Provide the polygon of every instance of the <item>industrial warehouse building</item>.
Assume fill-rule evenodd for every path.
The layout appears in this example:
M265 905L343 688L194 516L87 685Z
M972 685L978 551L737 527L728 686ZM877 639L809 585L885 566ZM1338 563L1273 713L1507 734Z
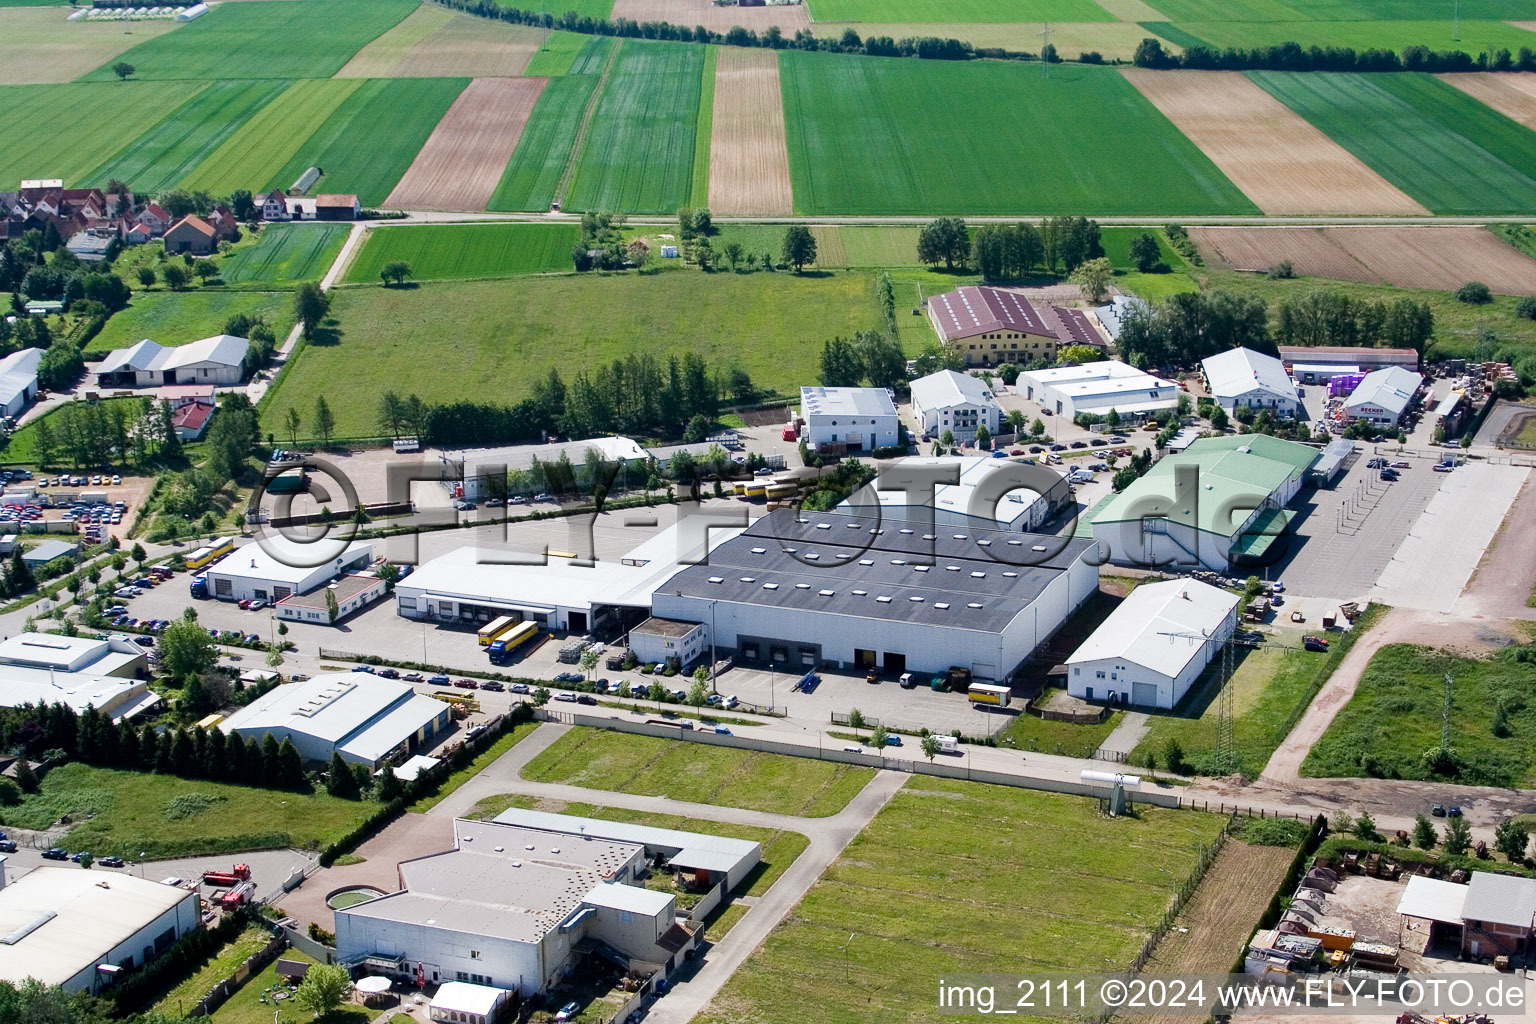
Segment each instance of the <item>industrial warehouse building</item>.
M1357 346L1292 346L1280 345L1278 349L1280 359L1294 377L1305 384L1324 383L1334 374L1364 372L1391 366L1396 366L1415 371L1419 365L1419 355L1414 349L1361 347Z
M836 509L841 513L874 517L893 522L965 528L1000 529L1022 532L1037 530L1071 499L1071 487L1065 476L1048 467L1030 467L1027 472L1031 481L1046 481L1035 490L1016 489L1020 465L984 456L948 457L906 457L883 470L878 479L854 492ZM936 470L949 471L957 482L918 487L918 481L930 479ZM929 502L914 502L915 496L931 494Z
M929 298L926 303L929 319L941 342L964 355L967 366L993 366L1006 363L1054 362L1059 348L1076 344L1104 347L1104 340L1083 310L1052 306L1037 306L1021 293L986 286L966 286Z
M692 950L695 936L678 923L674 895L632 884L648 865L644 844L613 840L574 831L550 831L500 822L455 820L455 843L451 850L399 863L401 890L335 912L337 959L345 965L408 978L419 970L427 983L460 981L534 996L552 987L587 956L611 954L625 960L629 969L666 976Z
M416 693L409 684L380 678L366 672L324 673L303 682L280 685L218 723L222 731L260 742L270 733L278 743L289 739L306 761L327 762L338 752L346 762L367 764L371 769L427 748L450 726L451 707L447 703Z
M227 601L263 600L275 605L292 595L304 595L338 577L369 565L372 560L372 545L365 541L351 542L341 553L318 564L313 564L318 558L337 548L334 542L322 542L310 545L296 543L280 535L274 535L259 542L245 545L205 570L208 596Z
M1195 580L1181 579L1139 585L1068 659L1068 692L1079 699L1148 708L1171 709L1177 705L1235 629L1238 598L1234 594Z
M869 451L898 444L899 417L891 394L885 388L843 387L802 387L800 393L800 415L806 423L802 438L812 450L821 451L831 446L837 451Z
M446 452L439 455L441 477L451 496L474 502L506 495L507 473L514 471L529 471L537 464L547 469L565 462L579 469L592 454L608 463L632 464L643 463L648 457L646 451L631 438L612 436L577 441L539 445L524 445ZM537 489L561 492L564 488L559 480L547 479L539 483Z
M39 348L27 348L11 353L0 360L0 415L11 418L19 416L35 398L38 390L37 370L44 351Z
M1176 383L1148 374L1121 361L1103 360L1084 364L1021 372L1014 388L1026 398L1040 403L1046 410L1070 419L1081 413L1106 414L1112 410L1125 417L1147 417L1157 412L1176 408L1180 391Z
M1377 428L1384 429L1396 427L1410 407L1424 379L1420 374L1400 367L1388 367L1367 373L1344 402L1345 419L1352 421L1362 420Z
M73 992L97 993L112 986L122 975L145 966L201 925L197 892L115 872L103 879L102 873L71 868L40 867L0 888L0 979L19 985L29 978Z
M66 704L78 714L90 706L115 719L130 717L158 704L161 700L145 683L148 662L145 650L123 635L100 639L25 632L0 643L0 706L13 707L25 704Z
M987 383L976 377L946 369L914 380L911 385L911 401L913 412L925 437L941 438L947 430L958 441L969 443L975 440L978 427L985 427L993 436L999 433L1002 414L1000 406Z
M1222 573L1264 557L1276 538L1286 533L1290 516L1285 507L1295 496L1320 452L1314 448L1257 433L1197 439L1183 453L1166 456L1142 477L1093 513L1092 534L1101 548L1099 556L1117 564L1150 567L1166 565L1197 566Z
M969 528L924 528L865 516L780 510L769 513L744 532L712 549L707 564L686 567L655 590L653 614L674 620L712 623L716 648L734 649L738 662L801 671L826 663L847 667L874 667L893 674L909 671L934 672L965 665L980 679L1000 679L1048 638L1097 587L1098 569L1086 559L1094 545L1084 540Z
M1278 418L1295 418L1299 407L1296 387L1280 359L1244 348L1235 348L1205 359L1202 364L1208 390L1220 408L1231 416L1239 406L1246 406L1256 411L1268 410Z
M146 338L133 346L110 352L97 368L101 387L108 388L156 387L179 384L208 384L226 386L239 385L243 379L249 344L247 339L226 335L219 335L178 346L166 347Z

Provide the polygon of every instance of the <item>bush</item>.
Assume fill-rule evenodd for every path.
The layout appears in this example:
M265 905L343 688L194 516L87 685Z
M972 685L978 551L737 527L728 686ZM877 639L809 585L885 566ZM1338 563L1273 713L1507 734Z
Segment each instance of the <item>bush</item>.
M1269 269L1266 276L1270 279L1290 279L1294 277L1294 268L1292 262L1288 260L1282 260Z
M1536 297L1529 297L1520 298L1515 308L1515 312L1518 317L1531 320L1536 320Z
M1471 304L1485 304L1492 301L1492 295L1488 286L1482 282L1472 281L1461 285L1455 292L1455 298L1462 303Z

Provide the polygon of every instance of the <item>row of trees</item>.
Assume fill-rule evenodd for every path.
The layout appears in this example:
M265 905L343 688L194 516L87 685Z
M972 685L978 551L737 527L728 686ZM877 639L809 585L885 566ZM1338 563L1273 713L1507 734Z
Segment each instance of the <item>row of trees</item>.
M1230 47L1221 49L1204 44L1188 46L1181 55L1167 51L1159 40L1148 37L1139 44L1132 57L1135 66L1158 69L1182 68L1210 70L1239 70L1262 69L1293 71L1400 71L1441 72L1481 70L1510 71L1536 71L1536 52L1523 46L1514 55L1507 49L1479 52L1476 57L1459 50L1432 50L1422 45L1409 45L1398 52L1384 48L1357 50L1348 46L1304 47L1294 41L1246 49Z
M1275 334L1280 344L1310 346L1334 345L1345 346L1380 345L1414 350L1424 357L1434 336L1434 315L1428 303L1405 298L1388 301L1357 298L1344 291L1320 289L1299 296L1282 299L1277 308Z
M984 225L972 232L962 217L943 217L931 221L920 230L917 246L918 260L933 267L941 263L949 270L966 268L973 262L985 281L996 282L1025 279L1038 270L1053 274L1062 271L1071 273L1085 262L1105 256L1098 222L1082 217L1044 217L1038 224Z
M907 380L905 356L899 342L883 332L871 330L858 331L850 340L837 335L823 345L820 363L820 382L827 387L853 387L862 385L890 388L905 385Z
M33 430L34 459L40 467L68 464L74 468L130 464L142 467L167 464L182 458L181 445L171 421L172 413L168 402L157 403L146 396L140 398L98 403L71 403L38 420Z

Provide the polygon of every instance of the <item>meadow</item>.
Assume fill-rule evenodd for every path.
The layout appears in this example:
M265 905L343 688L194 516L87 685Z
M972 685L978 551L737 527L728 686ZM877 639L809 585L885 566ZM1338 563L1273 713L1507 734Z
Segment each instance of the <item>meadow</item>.
M527 396L533 382L554 366L566 374L644 350L658 356L697 350L711 366L745 368L759 388L787 394L817 376L821 344L828 338L879 325L880 315L872 275L847 273L797 277L789 273L713 274L671 270L643 274L544 276L473 282L427 282L414 289L346 288L334 292L335 339L308 344L293 361L263 407L264 430L277 431L289 406L308 419L318 396L325 393L337 420L337 436L370 436L375 429L377 394L392 387L415 392L428 402L448 402L479 394L510 403ZM350 387L338 393L332 382L346 378ZM436 368L430 376L420 373L423 365Z
M1152 6L1171 21L1293 22L1303 20L1334 21L1416 21L1423 17L1426 5L1419 0L1273 0L1161 0ZM1460 0L1459 9L1463 20L1518 20L1532 17L1532 8L1528 0Z
M576 729L567 733L523 767L522 776L530 781L556 783L806 817L823 817L836 814L875 776L872 768L596 729Z
M454 100L468 83L468 78L368 79L349 94L295 151L268 184L272 187L287 187L313 165L322 168L324 175L311 192L355 192L365 208L382 204Z
M708 208L711 149L719 46L707 46L705 50L705 61L701 75L701 89L697 119L695 125L695 146L692 165L692 176L688 206Z
M593 37L572 32L554 31L546 37L525 68L525 74L531 76L559 76L569 74L577 56Z
M1249 72L1250 78L1420 203L1437 214L1524 213L1536 208L1536 180L1520 168L1536 169L1536 134L1432 76L1416 74L1393 75Z
M527 10L545 11L559 17L570 11L582 16L598 19L610 18L613 10L613 0L529 0Z
M347 224L279 224L264 226L253 243L242 245L221 261L221 278L228 284L262 283L267 284L286 284L321 278L339 252L350 230Z
M67 13L51 7L18 7L0 4L0 84L21 84L70 81L94 69L145 38L173 31L179 25L171 19L137 21L128 33L120 23L69 22Z
M581 235L575 224L492 224L461 226L440 225L374 228L362 250L354 257L345 278L348 283L379 283L381 270L389 262L401 260L410 263L414 280L499 277L558 270L572 270L571 252Z
M1399 51L1410 45L1423 45L1435 50L1460 50L1472 55L1504 48L1516 53L1521 46L1536 47L1536 33L1501 21L1468 20L1465 15L1458 25L1449 20L1368 20L1358 21L1324 20L1271 23L1219 20L1180 23L1177 27L1193 34L1211 46L1246 48L1293 41L1304 47L1348 46L1357 50L1384 49Z
M570 157L584 109L598 81L596 75L584 74L551 78L539 98L487 207L491 210L548 210Z
M969 23L1017 22L1108 22L1116 19L1092 0L810 0L811 14L816 21Z
M128 306L111 317L85 350L86 358L99 358L110 350L131 345L148 338L162 345L180 345L221 333L227 318L238 313L264 316L278 338L282 339L293 324L292 293L212 289L200 289L183 292L137 290Z
M631 40L622 41L617 61L606 77L591 120L566 204L569 209L669 213L690 201L706 48L690 44Z
M934 1019L934 980L952 974L1114 970L1128 963L1198 861L1200 844L1211 842L1224 826L1221 816L1143 807L1136 817L1102 817L1094 800L944 779L912 777L726 984L700 1018L715 1024L806 1024L874 1020L903 1024Z
M208 14L166 35L141 43L120 56L135 66L138 79L204 80L327 77L339 70L360 48L404 18L418 6L416 0L284 0L253 2L218 4ZM85 76L88 81L107 81L116 78L108 65Z
M156 192L175 186L260 110L277 97L290 84L280 80L218 81L205 86L199 84L181 85L185 101L83 178L95 185L104 185L115 177L137 191Z
M1259 212L1196 147L1114 70L1085 67L1060 68L1043 80L1035 69L1006 63L921 61L784 51L780 61L796 212L862 214L1012 213L1067 214L1207 214ZM1100 123L1114 125L1113 144L1061 127L1078 121L1083 110L1093 110ZM1009 117L990 116L997 110L1009 110Z
M0 179L6 189L13 189L20 180L38 176L41 167L50 175L71 182L81 181L102 159L95 140L133 138L133 129L123 127L133 122L123 112L172 109L187 91L186 85L170 83L117 82L113 83L0 86L0 150ZM69 131L39 130L40 125L68 125Z

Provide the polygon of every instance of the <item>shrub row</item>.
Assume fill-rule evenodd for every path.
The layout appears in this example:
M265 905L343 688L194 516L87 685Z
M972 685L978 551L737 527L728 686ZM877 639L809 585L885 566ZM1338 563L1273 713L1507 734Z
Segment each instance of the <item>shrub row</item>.
M114 992L116 1010L120 1016L139 1011L160 997L173 983L194 971L210 953L234 939L251 920L244 911L237 911L224 915L217 925L211 928L200 928L190 931L164 954L139 971L131 974Z

